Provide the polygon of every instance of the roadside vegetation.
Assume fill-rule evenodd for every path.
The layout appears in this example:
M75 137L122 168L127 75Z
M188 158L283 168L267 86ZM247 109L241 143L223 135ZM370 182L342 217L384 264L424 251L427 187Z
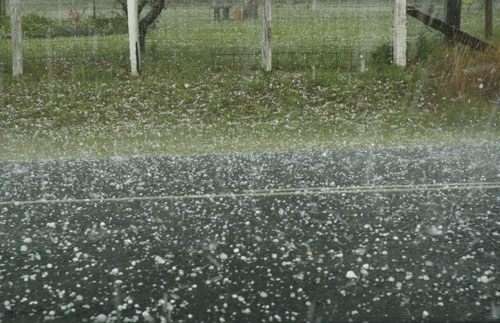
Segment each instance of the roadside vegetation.
M212 21L210 9L198 10L169 8L148 35L141 76L137 79L129 77L127 37L118 27L109 28L116 33L100 32L86 26L87 36L73 37L25 38L25 76L15 79L10 76L10 41L0 38L0 159L151 154L206 153L351 147L374 145L461 144L469 140L485 142L498 141L500 134L498 105L500 52L477 53L461 47L449 48L441 46L441 36L423 28L412 28L409 46L409 66L405 70L391 66L391 12L382 8L379 12L351 12L357 19L335 10L314 11L306 22L292 19L300 10L277 6L274 25L275 71L268 75L258 70L260 22ZM465 28L473 29L481 23L478 15L472 13L464 22ZM73 25L91 26L93 18L83 18ZM26 26L26 32L44 29ZM49 18L37 23L48 24L55 22ZM110 25L115 20L102 16ZM187 17L208 19L191 21ZM36 23L32 16L26 23ZM500 37L495 33L495 44Z
M67 19L61 20L54 18L49 18L35 14L30 14L22 17L22 28L24 37L29 38L75 37L82 37L98 35L123 34L128 32L126 20L121 17L102 18L104 17L87 18L83 17L81 12L70 10ZM5 37L10 35L10 19L0 19L0 35Z

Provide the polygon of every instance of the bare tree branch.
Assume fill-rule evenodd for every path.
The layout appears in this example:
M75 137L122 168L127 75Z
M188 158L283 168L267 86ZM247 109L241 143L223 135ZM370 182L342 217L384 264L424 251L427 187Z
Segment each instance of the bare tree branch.
M121 7L126 16L128 15L127 6L127 0L115 0Z
M149 26L154 23L161 13L165 5L165 0L140 0L138 6L139 17L146 7L149 7L149 10L142 18L139 23L139 40L142 53L145 49L145 40L146 36ZM115 0L120 6L124 12L127 17L127 0Z
M141 51L145 51L145 39L148 27L158 18L162 11L165 5L165 0L155 0L150 4L151 8L144 18L140 21L139 25L140 43Z
M147 0L141 0L139 3L138 7L138 11L139 15L140 15L145 6L149 3L147 2L151 2Z

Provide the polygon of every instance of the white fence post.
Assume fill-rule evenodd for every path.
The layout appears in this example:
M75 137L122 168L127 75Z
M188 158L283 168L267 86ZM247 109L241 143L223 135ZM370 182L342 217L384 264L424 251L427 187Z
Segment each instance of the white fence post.
M406 67L406 43L407 39L406 8L406 0L395 0L394 26L394 62L397 66Z
M23 57L22 36L21 13L21 5L20 0L11 0L10 6L11 8L11 30L12 52L12 70L13 76L20 76L23 72Z
M271 31L271 20L272 22L271 13L271 0L264 0L263 8L262 25L262 67L266 72L270 72L272 68L272 54Z
M139 41L138 4L138 0L127 0L128 25L129 33L129 46L130 52L131 74L134 76L138 76L140 69L140 50Z

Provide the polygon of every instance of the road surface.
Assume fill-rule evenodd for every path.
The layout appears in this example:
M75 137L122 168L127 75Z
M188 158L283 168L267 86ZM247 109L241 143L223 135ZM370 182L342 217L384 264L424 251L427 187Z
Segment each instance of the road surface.
M428 147L279 153L97 159L72 159L0 162L0 322L242 322L284 322L477 321L500 320L500 145L472 147Z

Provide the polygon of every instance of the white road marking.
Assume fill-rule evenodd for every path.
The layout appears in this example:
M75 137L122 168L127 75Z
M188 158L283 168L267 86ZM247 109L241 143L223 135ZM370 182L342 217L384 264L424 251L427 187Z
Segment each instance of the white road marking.
M121 202L146 201L169 200L206 199L255 197L284 196L331 195L374 193L392 193L422 191L443 191L496 189L500 188L500 182L470 182L468 183L452 183L401 185L385 185L377 186L373 185L361 186L335 187L284 188L280 189L272 189L248 190L236 193L193 194L183 195L136 196L126 197L111 197L80 199L49 199L10 201L0 201L0 206L11 206L41 204L65 204L88 203Z

